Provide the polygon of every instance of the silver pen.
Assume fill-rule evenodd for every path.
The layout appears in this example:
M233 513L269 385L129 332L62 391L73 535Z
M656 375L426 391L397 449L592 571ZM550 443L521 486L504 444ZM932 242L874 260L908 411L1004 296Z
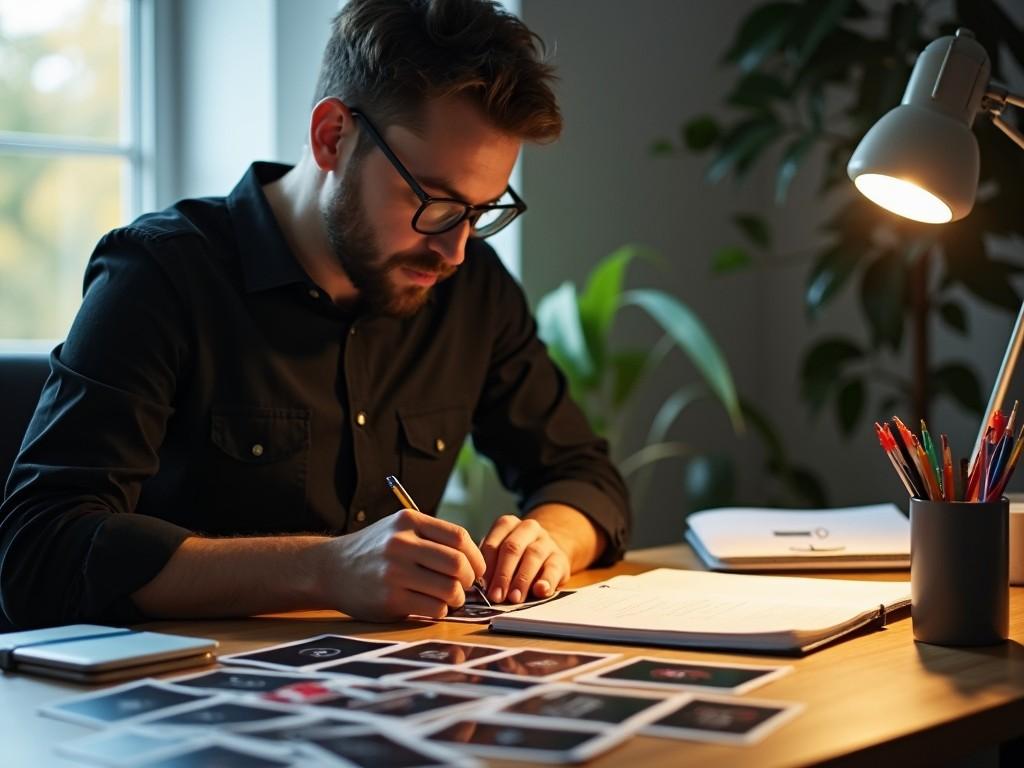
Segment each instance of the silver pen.
M395 476L386 476L386 482L403 507L419 512L421 511L414 501ZM473 582L473 587L479 595L487 607L493 607L486 596L482 577Z

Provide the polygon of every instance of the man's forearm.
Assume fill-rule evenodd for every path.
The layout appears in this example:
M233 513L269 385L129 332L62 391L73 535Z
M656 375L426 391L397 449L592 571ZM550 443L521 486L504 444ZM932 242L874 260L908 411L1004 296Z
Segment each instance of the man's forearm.
M329 607L320 603L320 559L327 537L309 536L283 536L275 537L208 539L193 537L186 539L156 577L133 594L132 598L137 607L149 616L165 618L219 616L247 616L262 613Z
M585 515L574 508L563 504L543 504L531 510L527 516L534 519L544 527L569 558L572 572L583 570L590 566L604 551L607 544L607 535Z

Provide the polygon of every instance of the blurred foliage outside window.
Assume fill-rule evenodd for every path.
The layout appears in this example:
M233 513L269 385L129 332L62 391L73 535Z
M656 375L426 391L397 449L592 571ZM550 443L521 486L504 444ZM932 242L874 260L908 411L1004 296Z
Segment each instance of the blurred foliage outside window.
M133 138L129 75L131 0L0 0L0 339L63 339L79 306L84 267L98 238L127 219L138 151Z

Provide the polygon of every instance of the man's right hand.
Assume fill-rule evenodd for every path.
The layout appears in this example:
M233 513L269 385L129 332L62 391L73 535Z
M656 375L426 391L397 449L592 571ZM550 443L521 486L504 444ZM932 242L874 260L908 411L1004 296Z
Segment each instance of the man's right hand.
M325 542L319 569L322 578L321 587L326 603L355 618L374 621L391 621L413 614L442 619L450 608L461 607L465 601L465 593L484 572L485 562L481 552L463 527L408 509L403 509L355 533L341 536Z

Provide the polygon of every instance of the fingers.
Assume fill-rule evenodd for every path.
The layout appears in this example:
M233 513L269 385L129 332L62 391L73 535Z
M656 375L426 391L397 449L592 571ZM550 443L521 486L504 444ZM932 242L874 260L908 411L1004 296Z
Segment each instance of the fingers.
M420 513L404 510L412 513L412 520L416 531L421 537L458 551L465 555L476 579L484 574L486 565L482 554L466 530L461 526Z
M394 534L388 542L386 554L400 562L405 562L436 573L443 577L457 581L464 590L470 588L476 576L466 556L460 551L420 537L411 531Z
M518 517L511 515L503 515L495 521L482 543L480 548L485 561L487 589L492 600L493 594L494 576L498 558L498 549L502 542L509 533L518 526L521 521Z
M411 591L416 592L441 601L451 608L461 607L465 602L465 591L461 584L455 579L444 576L420 566L414 566L402 580L402 586Z
M497 555L493 573L490 579L488 593L492 601L499 602L510 596L511 582L514 575L529 546L536 540L546 535L542 527L532 519L517 521L518 525L507 534L497 547Z
M571 569L567 556L559 550L548 557L533 583L533 594L539 598L550 597L571 576Z
M406 615L414 615L440 619L448 615L448 606L444 601L416 592L407 592L403 601L403 608L407 611Z
M523 602L530 593L531 588L541 568L554 551L554 544L549 540L541 539L535 541L527 547L521 558L509 585L508 602L515 603Z

